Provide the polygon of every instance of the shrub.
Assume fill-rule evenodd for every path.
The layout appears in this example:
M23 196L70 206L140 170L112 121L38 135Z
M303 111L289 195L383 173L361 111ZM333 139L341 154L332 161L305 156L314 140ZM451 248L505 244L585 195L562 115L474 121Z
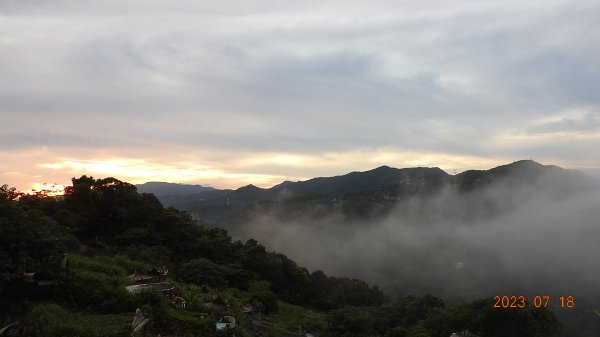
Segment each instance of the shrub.
M99 335L89 326L78 317L65 309L55 304L41 304L35 306L31 314L32 326L31 336L36 337L98 337Z

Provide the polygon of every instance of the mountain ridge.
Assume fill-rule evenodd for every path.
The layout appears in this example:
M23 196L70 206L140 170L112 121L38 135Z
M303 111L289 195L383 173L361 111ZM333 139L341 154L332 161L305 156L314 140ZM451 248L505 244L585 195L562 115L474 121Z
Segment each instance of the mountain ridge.
M164 182L154 181L150 181L142 184L137 184L136 187L139 193L151 193L157 196L181 195L185 195L215 190L215 188L201 185L193 184L187 184Z
M317 177L302 181L286 181L268 188L261 188L251 184L232 190L221 190L207 187L197 193L179 194L162 194L157 196L163 204L187 211L210 223L217 223L257 202L272 202L288 200L296 200L301 203L308 199L320 204L339 199L352 200L352 205L371 204L380 200L388 200L383 203L438 191L445 186L451 186L459 191L468 192L502 180L507 184L516 186L529 181L537 181L550 173L553 177L574 186L580 186L587 177L581 171L564 169L554 165L544 165L532 160L520 160L508 164L502 165L486 170L469 170L453 175L449 174L438 167L395 168L385 165L366 171L354 171L346 174L328 177ZM201 185L192 185L186 191ZM552 184L551 180L541 183ZM177 184L162 186L182 186Z
M251 183L234 189L220 189L198 184L192 184L176 183L157 181L151 181L135 185L141 193L152 193L156 195L178 195L200 193L217 190L224 191L233 191L246 190L250 188L262 190L278 190L291 185L302 183L309 183L331 179L341 179L341 178L361 175L382 174L390 175L395 172L405 172L413 170L421 170L425 169L437 171L448 176L458 177L466 174L486 172L500 172L513 171L517 169L539 170L542 169L558 169L571 172L578 172L578 174L584 174L583 172L573 169L565 169L555 165L545 165L530 159L525 159L487 169L471 169L455 174L450 174L438 167L431 167L423 166L399 168L383 165L364 171L354 171L339 175L314 177L306 180L293 181L287 180L281 182L270 187L259 187ZM156 186L165 190L170 187L174 190L166 192L154 192L150 190ZM185 190L185 193L178 192L177 189Z

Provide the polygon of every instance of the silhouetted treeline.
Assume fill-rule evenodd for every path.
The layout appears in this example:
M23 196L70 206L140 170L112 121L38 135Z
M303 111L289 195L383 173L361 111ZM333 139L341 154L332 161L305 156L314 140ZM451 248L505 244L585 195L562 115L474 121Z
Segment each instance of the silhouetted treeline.
M64 198L45 198L22 195L18 200L7 195L2 201L3 219L7 227L3 229L1 250L3 273L6 278L17 273L15 266L20 254L36 254L31 260L41 264L42 257L61 256L57 253L78 248L77 241L91 249L111 253L124 253L134 259L157 265L168 265L173 271L173 277L186 281L222 288L230 287L248 289L250 282L263 280L269 282L274 293L282 299L297 304L323 309L339 308L348 305L362 306L382 304L386 299L377 287L370 287L365 282L354 279L328 277L320 271L310 273L282 254L267 251L264 246L252 239L244 243L232 240L224 229L205 229L200 222L192 218L188 213L171 208L164 208L153 194L137 194L135 186L112 178L99 179L83 176L72 180L73 186L66 189Z
M133 185L112 178L100 179L84 176L73 179L73 186L66 189L65 197L53 198L20 195L5 185L0 190L0 224L2 228L0 251L1 284L18 278L25 268L61 278L57 264L65 252L74 251L94 258L74 257L72 271L62 278L60 304L107 314L128 312L143 302L153 311L157 326L168 325L167 318L172 316L162 300L152 296L153 304L146 298L133 297L124 290L124 278L130 268L140 268L143 264L169 266L171 276L185 283L205 284L218 289L233 288L248 290L264 307L265 312L276 311L278 299L326 312L322 336L446 337L455 332L467 329L487 337L513 336L559 336L560 326L555 315L544 309L504 310L493 309L489 299L447 308L443 300L429 295L419 297L407 296L390 303L376 286L371 287L361 280L326 276L322 271L309 272L282 254L268 251L256 240L235 241L222 229L207 229L187 213L171 208L164 208L154 195L138 193ZM47 333L43 324L57 324L70 314L59 307L49 306L36 306L32 316L40 335ZM63 318L44 323L48 312ZM69 328L85 329L80 322ZM262 283L268 285L262 289L255 286ZM209 332L211 325L202 328ZM76 316L73 322L83 318Z

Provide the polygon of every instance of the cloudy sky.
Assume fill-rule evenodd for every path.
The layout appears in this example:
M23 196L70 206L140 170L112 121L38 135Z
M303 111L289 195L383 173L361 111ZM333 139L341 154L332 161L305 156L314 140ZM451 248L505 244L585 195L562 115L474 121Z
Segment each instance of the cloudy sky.
M206 184L218 187L238 187L251 182L265 188L286 179L294 180L369 169L384 164L392 166L438 166L450 172L474 168L486 168L520 159L533 159L544 163L591 170L600 169L600 3L596 0L473 1L469 0L380 1L168 0L0 0L0 182L23 189L40 182L67 183L74 176L114 177L136 183L154 180Z

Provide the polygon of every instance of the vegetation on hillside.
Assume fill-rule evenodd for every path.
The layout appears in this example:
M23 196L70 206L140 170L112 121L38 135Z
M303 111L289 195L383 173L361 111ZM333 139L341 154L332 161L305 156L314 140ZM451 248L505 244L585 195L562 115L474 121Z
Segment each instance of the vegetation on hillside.
M112 178L100 179L84 176L73 180L73 186L66 189L64 199L21 195L4 185L0 190L0 259L2 296L27 306L24 329L26 334L34 336L130 336L132 314L138 307L150 321L150 334L188 335L219 335L288 334L303 329L321 336L448 336L453 332L467 329L485 336L557 336L560 329L554 313L541 309L513 311L492 309L489 299L447 308L442 299L431 296L415 297L410 295L390 302L376 286L371 286L360 280L327 276L321 271L310 272L282 254L268 251L256 240L234 241L225 230L205 227L187 213L162 206L154 195L138 193L133 185ZM131 282L128 275L159 265L170 268L168 283L174 285L176 294L186 300L185 308L173 305L171 300L154 291L128 292L125 287ZM17 295L8 296L8 292L19 283L24 272L35 272L38 280L49 279L58 281L49 297L31 302ZM223 316L234 317L238 323L234 331L216 332L214 323ZM228 303L224 308L205 305L216 298ZM66 252L68 269L59 268ZM252 313L246 313L248 307L253 307Z

